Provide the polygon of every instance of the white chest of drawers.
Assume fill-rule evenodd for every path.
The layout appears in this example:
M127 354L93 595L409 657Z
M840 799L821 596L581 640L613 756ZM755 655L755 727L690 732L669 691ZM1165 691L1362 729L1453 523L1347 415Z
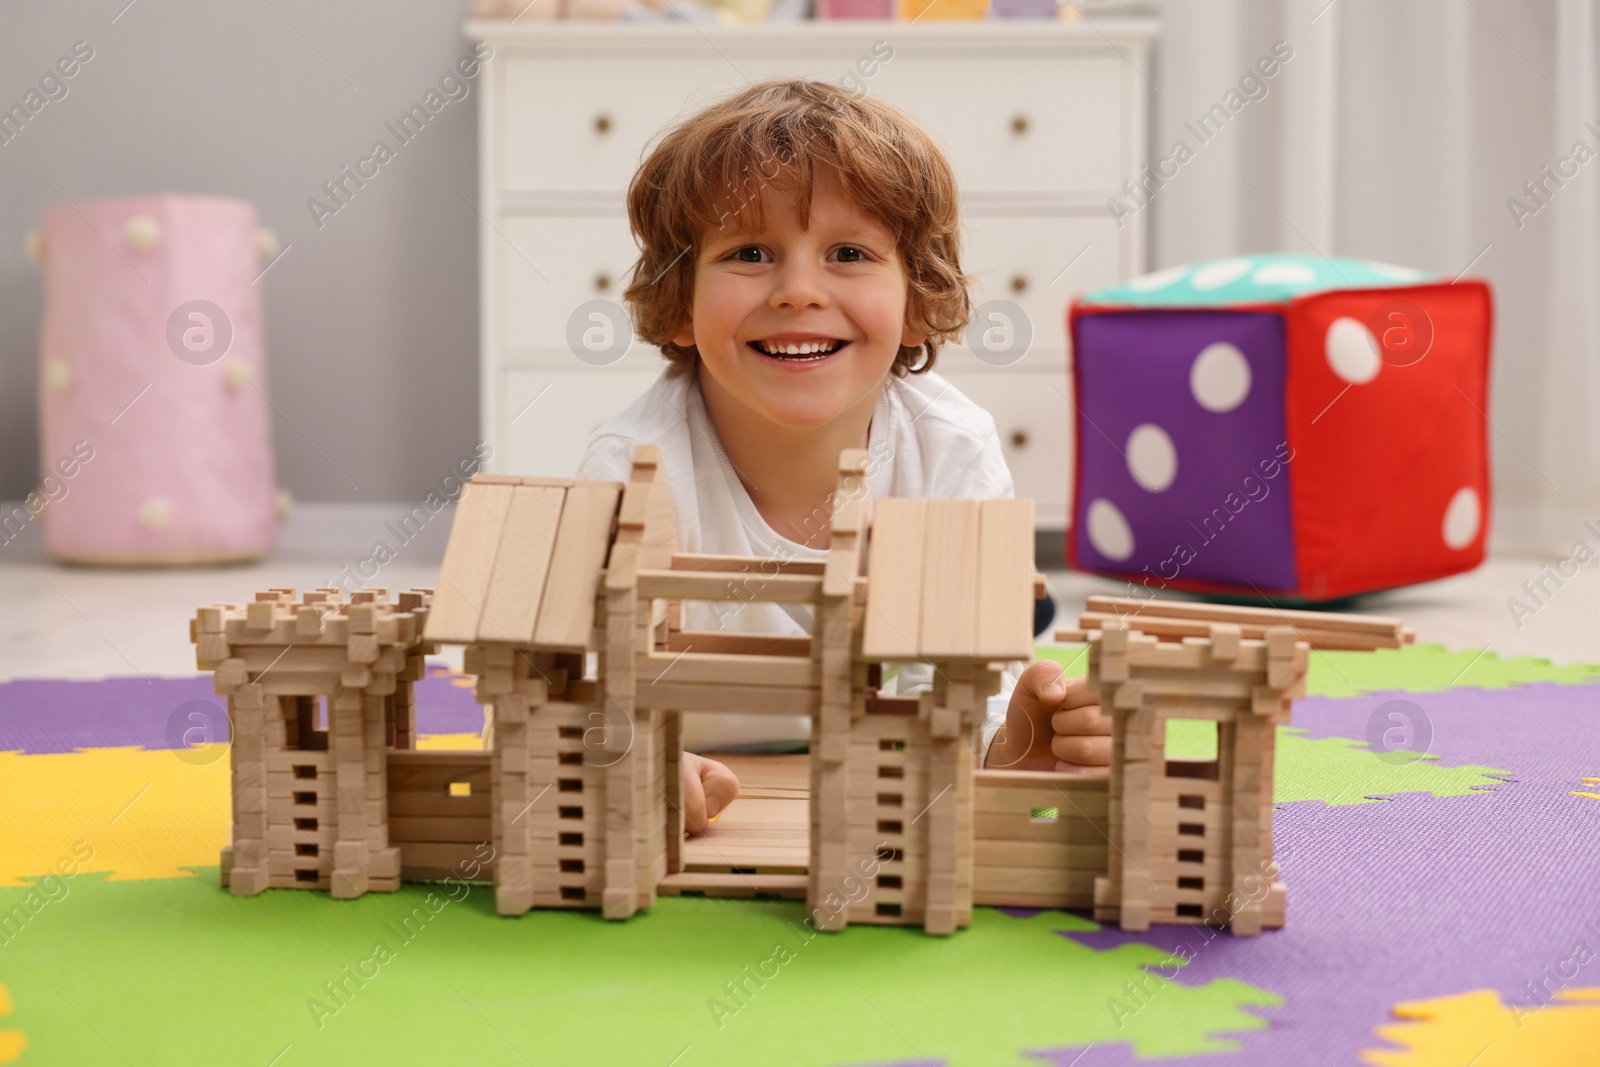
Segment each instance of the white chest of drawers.
M750 82L776 76L806 77L861 87L921 120L946 149L961 185L964 220L963 267L979 278L973 301L1008 300L1023 318L984 320L1000 329L1022 324L1033 336L1025 355L985 358L961 345L941 350L936 370L993 413L1019 496L1033 496L1040 528L1064 529L1073 460L1065 314L1072 293L1138 274L1143 268L1143 215L1114 221L1105 205L1145 164L1147 51L1158 26L1153 19L1096 19L1094 24L1043 22L928 23L818 22L741 28L565 22L518 26L492 21L469 22L466 33L495 47L483 69L480 106L481 422L497 471L571 476L590 433L645 390L663 366L657 350L635 339L617 356L627 326L608 349L603 301L616 301L637 253L624 214L624 191L648 144L667 126Z

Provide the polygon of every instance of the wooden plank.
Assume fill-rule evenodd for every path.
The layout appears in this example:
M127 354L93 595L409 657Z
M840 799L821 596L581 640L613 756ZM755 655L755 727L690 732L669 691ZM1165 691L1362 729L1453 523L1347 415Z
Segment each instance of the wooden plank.
M489 818L439 817L413 816L409 817L391 816L389 823L389 844L398 845L408 842L478 842L491 840Z
M759 896L770 896L785 899L805 899L807 887L807 876L803 874L743 874L704 872L681 872L668 875L661 880L658 890L662 895L676 896L688 893L710 897L749 899Z
M546 647L587 649L591 640L600 572L606 561L621 490L616 483L576 482L567 492L554 544L539 615L533 631L533 644Z
M666 648L667 652L694 651L716 653L808 657L812 654L810 637L757 634L722 633L713 631L674 630L670 632Z
M480 473L473 477L473 481L478 483L517 486L536 486L566 488L572 484L572 479L539 476Z
M817 661L807 658L716 653L684 652L675 654L649 653L637 657L638 684L649 685L668 681L677 684L788 686L816 686L821 683Z
M400 854L402 881L424 876L411 873L414 868L445 869L454 872L453 876L458 878L475 869L481 872L477 877L484 878L493 870L496 858L492 856L485 862L480 842L404 842L397 844Z
M705 572L641 569L638 574L638 592L641 597L684 600L789 603L814 603L821 594L822 580L820 576L797 574L766 575L757 573L729 572Z
M555 487L517 486L513 490L478 633L478 640L486 642L507 642L524 645L532 642L566 493L564 489Z
M1404 628L1399 618L1367 615L1271 608L1250 608L1174 601L1095 595L1086 600L1086 611L1109 614L1129 622L1136 629L1144 617L1210 621L1267 627L1286 625L1316 631L1358 635L1404 641Z
M1091 870L1103 874L1107 871L1110 848L1105 838L1095 835L1098 845L1085 839L1080 842L1061 841L1045 842L998 840L979 837L974 844L974 856L977 867L1016 867L1021 868Z
M481 612L493 573L504 523L513 495L513 487L474 481L465 487L459 500L424 635L425 641L467 644L476 639Z
M1006 884L999 877L989 880L974 882L973 901L975 905L1086 910L1094 906L1093 894L1094 884L1093 876L1069 879L1065 892L1024 892ZM1110 921L1116 921L1115 908L1109 917Z
M1083 642L1086 632L1100 631L1106 621L1126 621L1137 631L1165 639L1208 636L1213 625L1231 625L1243 639L1261 640L1268 626L1243 623L1236 624L1214 623L1144 614L1121 617L1106 613L1086 612L1081 614L1077 628L1057 627L1053 636L1056 641ZM1369 651L1379 648L1399 648L1415 640L1415 631L1404 631L1401 637L1377 636L1321 629L1308 625L1296 625L1297 636L1313 648L1323 650Z
M1103 873L1103 869L1056 870L1021 867L991 867L980 865L975 869L974 903L996 905L1019 905L1019 898L1036 894L1059 894L1058 898L1064 901L1083 895L1092 896L1094 878Z
M980 508L978 603L975 640L978 654L998 659L1031 659L1034 645L1033 628L1034 581L1033 566L1034 528L1033 501L1028 499L982 500Z
M1011 812L977 812L973 814L974 836L977 841L1012 841L1024 843L1062 843L1092 845L1107 843L1110 823L1106 815L1077 815L1064 806L1056 809L1057 817L1053 820L1032 818L1029 811Z
M872 518L868 560L868 585L861 656L866 659L897 660L920 658L920 632L924 542L927 501L913 498L888 498L876 501Z
M786 715L810 715L816 713L821 691L815 687L780 687L658 683L638 686L636 709L641 711L650 709Z
M673 553L670 568L675 571L707 571L749 573L764 575L780 574L811 575L819 576L823 573L825 562L818 560L787 560L729 555L696 553Z
M963 658L977 655L976 635L979 567L980 501L943 499L927 501L922 570L919 653L922 658Z
M423 640L444 641L466 645L477 638L478 622L494 571L494 561L512 495L512 485L480 485L473 481L463 490L450 531L450 541L445 546L445 558L438 569L438 583Z

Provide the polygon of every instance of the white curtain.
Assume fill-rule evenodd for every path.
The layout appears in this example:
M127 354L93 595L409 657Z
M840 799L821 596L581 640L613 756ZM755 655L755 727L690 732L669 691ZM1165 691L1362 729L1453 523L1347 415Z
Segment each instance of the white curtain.
M1167 156L1180 138L1195 152L1150 203L1152 268L1249 251L1280 250L1356 256L1488 279L1495 293L1491 422L1495 501L1492 546L1498 552L1566 555L1580 537L1598 548L1583 523L1600 523L1600 44L1595 0L1172 0L1158 5L1167 27L1147 78L1152 85L1151 158ZM1259 88L1247 83L1249 102L1203 145L1192 131L1200 117L1281 41L1294 51ZM1561 165L1581 140L1596 157ZM1545 177L1545 166L1578 171L1558 185ZM1523 184L1543 180L1548 194L1533 200ZM1513 211L1512 198L1537 211Z

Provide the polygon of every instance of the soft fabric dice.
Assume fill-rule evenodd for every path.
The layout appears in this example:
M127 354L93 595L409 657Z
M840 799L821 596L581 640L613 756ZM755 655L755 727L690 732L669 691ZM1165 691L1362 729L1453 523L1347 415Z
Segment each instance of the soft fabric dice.
M1430 277L1411 269L1352 259L1263 254L1172 268L1085 294L1071 307L1077 462L1068 556L1076 568L1121 577L1155 590L1167 587L1271 599L1323 601L1442 577L1472 568L1483 560L1489 505L1487 401L1491 297L1483 281Z

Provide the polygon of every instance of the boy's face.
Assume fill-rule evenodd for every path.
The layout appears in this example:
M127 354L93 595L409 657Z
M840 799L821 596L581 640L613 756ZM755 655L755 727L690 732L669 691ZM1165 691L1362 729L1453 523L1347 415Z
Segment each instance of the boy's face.
M831 168L818 168L814 181L809 230L801 229L793 194L767 185L762 190L766 229L759 233L746 231L731 218L703 238L696 262L691 317L673 341L696 346L713 387L769 422L796 429L821 426L863 403L874 403L901 345L919 346L925 338L906 325L908 283L894 235L887 227L846 199ZM786 353L790 348L822 351Z

